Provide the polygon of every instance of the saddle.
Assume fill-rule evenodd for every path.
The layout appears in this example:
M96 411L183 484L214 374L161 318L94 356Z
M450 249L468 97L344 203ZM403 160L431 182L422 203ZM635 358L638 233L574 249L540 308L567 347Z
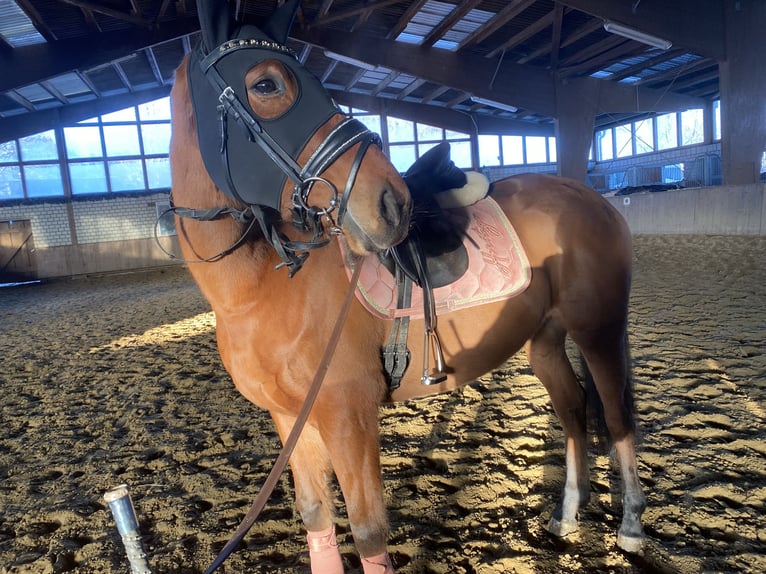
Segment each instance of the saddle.
M463 188L467 182L467 175L450 160L450 147L447 142L443 142L427 152L410 167L403 177L409 189L414 205L412 225L407 238L401 243L387 252L389 256L387 266L394 273L393 264L399 265L404 273L422 288L426 282L432 289L448 285L463 275L468 267L468 257L463 241L466 231L468 220L456 213L450 214L440 206L438 196L449 191Z
M445 363L437 330L434 289L451 284L464 275L470 264L465 244L469 219L460 209L446 210L444 206L452 208L470 204L485 196L488 190L488 180L479 174L478 185L470 186L469 197L460 197L460 190L466 189L469 177L450 160L450 143L442 142L427 152L412 165L404 175L413 201L413 223L407 238L400 244L388 250L382 257L382 263L395 277L397 289L397 308L409 308L413 283L422 289L425 321L423 374L420 381L425 385L437 384L445 380L449 371ZM406 344L408 335L409 316L395 318L388 344L383 352L384 366L389 378L389 393L398 387L409 364L410 354ZM435 370L429 370L429 359L432 354L435 360Z

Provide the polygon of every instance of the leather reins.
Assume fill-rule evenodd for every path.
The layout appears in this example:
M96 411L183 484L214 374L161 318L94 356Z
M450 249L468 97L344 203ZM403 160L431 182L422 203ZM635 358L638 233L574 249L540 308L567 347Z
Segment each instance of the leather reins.
M354 269L350 283L323 355L295 422L273 467L251 507L233 535L204 574L212 574L229 556L245 536L257 519L274 489L280 476L286 467L312 409L340 338L342 330L352 302L362 267L361 261L354 260Z

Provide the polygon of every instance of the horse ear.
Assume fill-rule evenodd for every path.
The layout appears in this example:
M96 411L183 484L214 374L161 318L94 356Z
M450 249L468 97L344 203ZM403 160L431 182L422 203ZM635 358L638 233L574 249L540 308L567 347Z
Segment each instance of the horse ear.
M204 45L208 53L218 46L231 38L235 23L232 17L227 0L197 0L197 9Z
M271 38L281 44L285 44L300 2L300 0L286 0L268 19L261 29Z

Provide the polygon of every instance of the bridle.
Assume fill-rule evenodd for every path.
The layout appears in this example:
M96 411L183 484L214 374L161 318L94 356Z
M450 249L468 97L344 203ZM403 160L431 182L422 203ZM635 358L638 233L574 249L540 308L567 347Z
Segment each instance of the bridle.
M252 38L229 40L199 59L198 64L216 98L217 125L216 130L219 140L217 159L203 154L203 158L217 186L228 195L246 205L245 209L225 208L199 210L173 206L169 210L182 217L205 221L231 216L240 222L248 224L243 235L230 247L215 255L198 261L215 261L237 248L256 223L282 260L278 267L287 266L291 277L300 269L310 250L329 244L328 235L340 235L350 195L363 159L370 145L381 145L380 137L355 118L346 118L331 130L313 152L304 165L300 166L295 158L270 132L263 121L258 119L219 70L217 64L227 56L246 50L255 51L264 58L270 55L284 61L288 57L298 82L306 83L302 100L294 105L312 106L311 96L316 89L311 80L296 71L301 67L294 52L288 47L272 40ZM232 149L241 154L239 147L253 142L278 169L282 178L279 182L280 192L287 178L292 182L293 190L291 195L293 222L297 227L312 233L312 239L304 241L292 241L277 229L280 197L261 194L254 198L252 191L238 184L235 171L245 169L233 163ZM342 193L322 173L351 148L361 143L352 163ZM314 206L310 200L311 192L317 184L329 190L330 200L326 206ZM342 113L333 102L331 109L321 94L313 96L319 103L319 113L332 115ZM197 109L199 95L193 103L198 121L201 116ZM308 142L322 125L306 135ZM268 122L273 129L278 120ZM200 87L190 83L192 91ZM241 130L229 130L232 124ZM267 182L277 186L277 179Z

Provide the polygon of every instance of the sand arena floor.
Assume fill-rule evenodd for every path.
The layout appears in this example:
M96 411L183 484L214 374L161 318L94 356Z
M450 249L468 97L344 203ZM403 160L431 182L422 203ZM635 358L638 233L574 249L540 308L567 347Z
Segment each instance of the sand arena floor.
M766 572L766 238L642 236L635 239L636 260L630 320L638 417L643 440L639 447L640 474L650 503L644 517L648 540L645 555L631 558L614 549L615 534L621 511L608 456L593 453L592 502L581 512L581 531L564 542L552 539L543 530L563 482L563 442L545 393L520 355L475 383L453 393L381 408L383 466L391 523L390 549L399 573L596 572L637 573ZM129 483L154 573L195 573L203 571L234 530L257 493L278 452L279 443L269 417L236 393L216 353L212 314L184 268L56 282L0 291L0 573L116 573L129 571L113 520L101 496L119 483ZM293 506L290 475L284 475L264 514L222 572L309 572L304 533ZM360 571L341 504L339 538L348 573Z

